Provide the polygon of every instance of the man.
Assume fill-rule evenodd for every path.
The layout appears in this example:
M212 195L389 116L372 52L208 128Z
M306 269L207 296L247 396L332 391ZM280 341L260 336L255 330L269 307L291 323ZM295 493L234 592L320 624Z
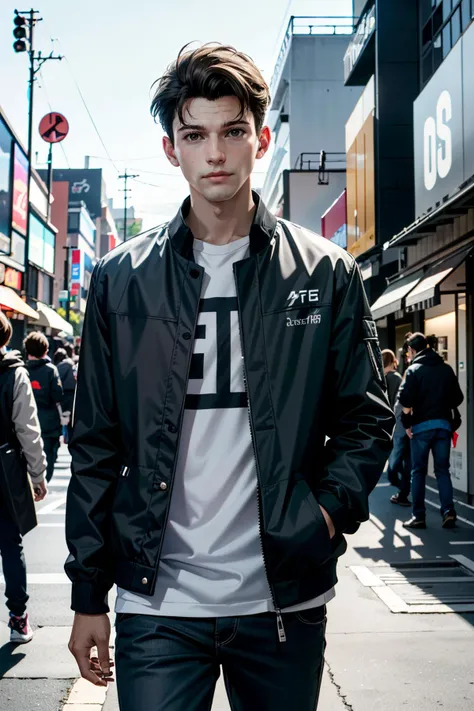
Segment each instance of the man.
M30 479L34 489L34 500L40 502L47 496L47 488L44 479L46 468L46 462L35 400L23 359L18 351L5 351L12 337L12 325L0 309L0 448L12 449L22 453L26 461ZM33 637L33 630L30 624L27 609L28 596L27 589L27 571L21 532L13 511L9 509L0 481L0 555L5 583L5 594L9 615L10 642L17 644L27 644ZM24 494L17 497L16 506L21 507L29 493L25 484ZM10 472L6 471L2 474L5 476Z
M403 525L407 528L426 529L425 484L430 450L433 455L435 474L437 478L441 508L442 524L444 528L454 528L456 521L456 514L453 501L453 490L450 473L450 453L453 428L453 410L463 402L463 394L453 370L428 344L426 337L421 333L415 333L408 339L408 348L411 364L408 368L399 392L399 402L403 409L402 422L411 441L411 449L413 516Z
M57 367L53 364L48 356L49 344L47 337L41 332L30 332L24 342L24 347L27 354L27 367L38 409L38 414L47 462L46 482L50 482L53 476L59 448L62 428L61 421L61 402L63 398L63 390Z
M84 326L71 448L73 467L67 506L68 574L73 582L72 607L76 612L70 646L84 678L104 686L110 677L107 591L118 584L116 656L119 699L122 711L156 710L199 711L210 708L221 664L233 709L315 711L323 665L326 602L334 595L336 558L345 550L343 534L355 531L368 516L368 493L375 486L389 450L394 420L388 404L377 334L353 257L326 240L271 215L249 183L254 161L266 155L271 133L263 124L269 98L268 86L250 58L227 46L207 45L194 51L183 50L158 83L151 110L165 128L164 149L171 164L181 169L189 184L190 196L172 222L133 239L106 256L95 269ZM94 643L100 656L89 659Z

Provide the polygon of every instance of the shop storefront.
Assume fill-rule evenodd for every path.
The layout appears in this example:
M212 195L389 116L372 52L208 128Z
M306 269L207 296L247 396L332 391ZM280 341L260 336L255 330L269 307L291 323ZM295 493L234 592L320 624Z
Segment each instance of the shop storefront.
M400 262L407 266L391 280L382 296L373 304L374 319L388 328L390 347L400 349L407 331L422 331L427 335L436 336L436 349L455 372L464 395L464 402L460 408L462 422L456 446L450 454L453 483L459 496L472 504L474 497L474 144L474 75L471 70L474 59L474 24L461 38L420 94L414 105L415 182L416 220L391 240L385 247L390 251L398 253Z

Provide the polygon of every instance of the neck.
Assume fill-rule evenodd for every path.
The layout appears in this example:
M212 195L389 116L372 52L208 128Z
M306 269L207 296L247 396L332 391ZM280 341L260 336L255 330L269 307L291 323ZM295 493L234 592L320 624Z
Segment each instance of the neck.
M234 197L224 202L210 202L191 188L191 207L186 222L195 238L216 245L224 245L248 235L254 216L256 208L252 196L250 184L250 178Z

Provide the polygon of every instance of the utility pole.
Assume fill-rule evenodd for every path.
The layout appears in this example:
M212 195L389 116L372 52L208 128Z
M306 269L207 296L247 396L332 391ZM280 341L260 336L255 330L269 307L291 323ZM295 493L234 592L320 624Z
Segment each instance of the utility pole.
M124 180L124 189L120 190L124 193L124 226L123 230L124 238L124 243L127 239L127 193L132 191L127 188L127 181L130 179L137 178L140 176L136 174L128 174L126 168L124 175L120 175L119 178Z
M63 56L54 56L52 51L49 56L43 57L41 53L35 54L34 41L34 31L36 24L42 20L38 11L33 9L21 11L15 10L13 34L15 38L13 46L15 53L29 52L29 63L28 132L28 189L27 204L29 213L29 198L32 162L34 91L35 78L44 63L49 60L62 60ZM23 290L28 297L29 283L29 267L28 258L29 254L30 232L28 218L27 223L25 243L25 269L23 283Z

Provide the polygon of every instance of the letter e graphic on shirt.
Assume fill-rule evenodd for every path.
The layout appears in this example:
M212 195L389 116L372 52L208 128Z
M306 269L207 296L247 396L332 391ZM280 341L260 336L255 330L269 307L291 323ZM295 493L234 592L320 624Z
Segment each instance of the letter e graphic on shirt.
M237 301L235 297L224 298L217 297L201 300L190 371L186 401L186 409L192 410L247 407L247 396L244 387L238 319Z

